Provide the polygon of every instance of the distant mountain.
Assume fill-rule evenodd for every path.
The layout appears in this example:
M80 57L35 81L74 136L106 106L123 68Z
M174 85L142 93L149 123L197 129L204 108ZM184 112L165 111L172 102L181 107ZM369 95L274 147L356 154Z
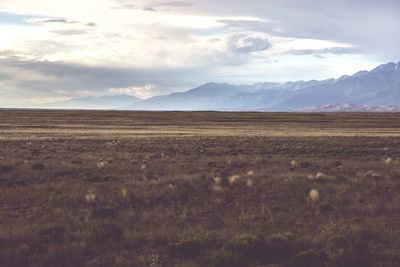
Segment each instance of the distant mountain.
M307 107L299 110L299 111L304 112L400 112L400 106L396 105L397 106L378 106L366 105L344 104L329 104L331 105L326 105L314 107Z
M292 110L302 108L309 106L315 106L332 104L337 103L349 103L359 105L381 105L386 106L400 104L400 64L389 63L380 66L369 72L359 72L352 76L344 76L332 82L305 88L292 93L281 99L280 101L269 106L273 109L284 110ZM265 104L269 104L267 101Z
M126 106L130 104L135 103L142 101L142 99L133 96L127 95L106 95L97 97L91 96L79 98L75 98L65 101L58 102L51 104L45 106L50 108L55 107L61 109L118 109L121 107Z
M183 92L157 96L143 100L132 96L124 95L77 98L53 104L49 107L57 108L90 109L148 110L210 110L233 111L351 111L397 111L397 106L400 102L400 63L386 63L370 71L361 71L350 76L346 75L336 79L301 81L281 83L259 83L252 85L235 85L223 83L208 83L196 88Z
M197 88L181 93L175 93L163 96L156 96L146 100L124 107L123 109L134 110L202 110L219 109L217 104L220 99L236 93L245 92L253 92L259 89L255 86L240 86L228 84L207 83Z
M339 106L349 102L355 110L366 110L377 109L394 106L400 103L400 64L389 63L380 66L370 71L361 71L349 76L345 75L337 79L302 81L282 83L260 83L253 85L245 85L241 86L226 84L209 83L183 93L175 93L168 95L155 97L125 106L124 109L133 110L230 110L289 111L295 111L304 109L308 107L321 107L333 105L340 110L347 106Z

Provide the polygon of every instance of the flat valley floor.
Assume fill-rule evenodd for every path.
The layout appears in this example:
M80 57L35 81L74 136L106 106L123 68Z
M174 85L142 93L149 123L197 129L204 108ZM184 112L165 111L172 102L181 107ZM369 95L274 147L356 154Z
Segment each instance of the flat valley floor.
M240 113L206 112L144 112L0 110L0 266L213 266L217 267L270 266L339 267L400 266L400 113Z

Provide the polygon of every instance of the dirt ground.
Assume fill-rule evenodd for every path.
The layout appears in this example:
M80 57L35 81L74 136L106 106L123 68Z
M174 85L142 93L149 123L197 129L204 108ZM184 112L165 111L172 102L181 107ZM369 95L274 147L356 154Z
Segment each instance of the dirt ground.
M400 266L400 113L358 113L323 114L289 113L156 112L0 110L0 266L208 266L223 267L262 266L337 267Z

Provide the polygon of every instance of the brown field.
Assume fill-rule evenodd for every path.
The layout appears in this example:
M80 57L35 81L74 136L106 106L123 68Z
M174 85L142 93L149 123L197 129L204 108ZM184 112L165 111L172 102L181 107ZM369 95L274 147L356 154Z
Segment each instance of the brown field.
M150 266L213 267L273 266L314 267L330 266L341 267L400 266L400 114L365 114L358 113L338 114L266 113L167 112L36 111L28 110L0 110L0 266Z

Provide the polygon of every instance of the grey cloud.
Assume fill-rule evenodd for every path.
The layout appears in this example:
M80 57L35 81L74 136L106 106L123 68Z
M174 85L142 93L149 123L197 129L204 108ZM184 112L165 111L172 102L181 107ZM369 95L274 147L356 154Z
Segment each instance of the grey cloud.
M364 54L373 54L382 61L398 60L400 43L400 26L400 18L399 14L400 6L400 1L396 0L334 0L322 0L318 1L312 0L283 0L279 1L271 0L252 0L251 4L245 3L241 0L204 0L195 3L197 4L187 10L192 14L202 14L211 16L238 17L251 17L273 22L273 27L256 25L252 22L231 22L227 25L255 28L261 32L265 32L275 36L287 37L320 39L350 44L361 48Z
M317 49L308 49L292 50L288 52L289 54L296 55L317 55L332 54L336 55L351 54L358 54L362 52L359 48L355 47L331 47L333 48Z
M156 12L157 12L157 10L151 7L146 7L142 9L144 10L142 11Z
M162 1L158 2L157 2L150 4L150 6L155 7L189 7L194 5L194 3L185 1L166 1L160 2Z
M88 31L86 30L77 30L72 29L68 30L56 30L51 32L61 35L79 35L88 33Z
M238 34L233 34L229 36L226 40L226 44L229 50L235 53L240 54L248 54L254 52L264 51L270 48L271 46L267 38L257 37L255 37L242 33Z
M134 3L134 1L130 0L117 0L118 7L116 8L129 9L140 9L145 11L154 12L165 11L167 11L171 10L167 8L181 8L194 6L194 3L186 1L155 1L148 3L150 4L142 5L140 6Z
M72 21L67 19L61 18L46 18L44 19L35 19L31 20L31 22L39 24L78 24L90 27L94 27L98 25L97 24L93 22L87 22L87 23L76 21Z
M36 21L39 23L57 23L72 24L77 23L73 21L69 21L65 19L45 19L43 20Z
M30 61L21 59L14 57L0 58L0 86L5 90L18 91L21 98L34 95L61 96L79 96L83 94L108 94L110 88L121 88L135 86L141 86L147 84L153 84L162 89L167 93L169 89L189 88L194 85L200 84L211 75L208 69L200 68L162 68L156 69L134 68L123 68L108 66L101 66L95 67L82 65L50 62ZM193 73L196 73L196 77L193 77Z
M222 19L224 20L219 20L217 21L225 25L223 26L228 29L239 30L253 31L257 32L270 33L276 33L275 27L276 29L278 26L278 24L273 22L268 22L256 20L234 20Z

